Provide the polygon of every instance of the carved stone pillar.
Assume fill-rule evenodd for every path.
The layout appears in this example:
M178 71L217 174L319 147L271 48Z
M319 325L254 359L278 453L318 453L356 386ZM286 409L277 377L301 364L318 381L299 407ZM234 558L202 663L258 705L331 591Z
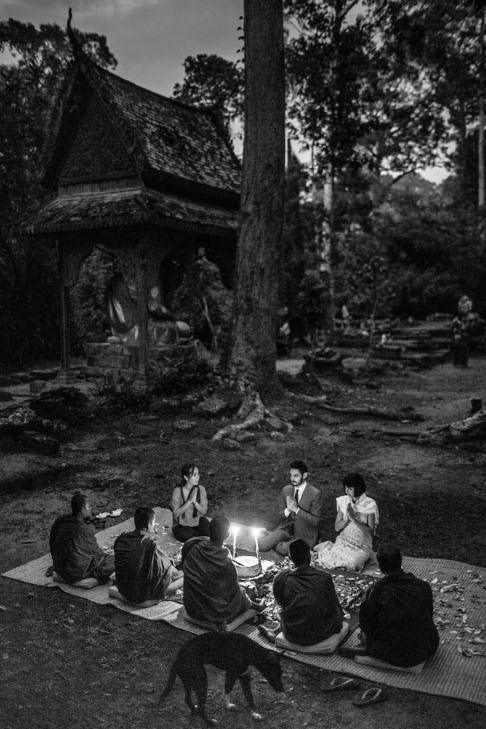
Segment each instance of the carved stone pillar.
M136 379L136 383L138 387L145 389L147 385L148 375L148 321L147 298L147 255L145 245L146 240L141 242L138 247L137 267L136 272L137 294L138 334L138 374Z
M58 379L62 382L69 382L73 379L70 369L70 290L78 280L82 263L90 254L93 246L92 242L84 236L70 238L69 243L63 238L57 240L59 275L61 289L60 293L61 307L61 371Z
M69 288L65 279L65 258L64 243L58 240L57 244L58 248L58 259L60 283L60 296L61 306L60 329L61 351L60 355L61 363L61 369L58 378L60 382L65 383L70 382L72 378L70 370L70 305Z

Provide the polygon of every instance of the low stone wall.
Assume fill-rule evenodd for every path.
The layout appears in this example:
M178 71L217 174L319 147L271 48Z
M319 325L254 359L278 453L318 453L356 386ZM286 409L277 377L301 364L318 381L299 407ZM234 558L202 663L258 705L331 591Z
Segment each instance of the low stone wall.
M101 342L103 343L89 343L85 345L87 364L85 372L87 377L102 377L111 372L115 380L123 379L127 381L133 381L138 375L138 347L133 345L127 345L119 343ZM150 347L148 353L148 361L157 362L172 356L175 351L188 350L192 348L193 344L177 344L154 347Z

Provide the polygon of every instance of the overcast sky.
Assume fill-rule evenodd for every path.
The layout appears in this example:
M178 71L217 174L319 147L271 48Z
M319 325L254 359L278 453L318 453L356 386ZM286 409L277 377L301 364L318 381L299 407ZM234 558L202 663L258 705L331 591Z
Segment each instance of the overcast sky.
M68 8L73 7L73 25L83 31L91 31L106 35L111 49L118 61L117 74L138 84L170 97L175 83L183 79L183 62L187 56L202 53L215 53L229 59L237 59L236 51L243 43L237 39L240 34L237 30L243 10L243 0L0 0L0 19L12 18L37 25L44 23L56 23L64 27L67 20ZM425 176L435 182L444 178L444 171L438 168L426 170Z

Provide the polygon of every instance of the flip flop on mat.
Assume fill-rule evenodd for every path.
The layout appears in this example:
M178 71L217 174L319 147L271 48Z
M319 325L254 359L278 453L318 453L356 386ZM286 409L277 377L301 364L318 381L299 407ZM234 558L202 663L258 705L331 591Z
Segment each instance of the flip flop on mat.
M355 699L352 703L356 706L364 706L382 701L386 699L386 694L382 688L373 687L366 690L359 698Z
M340 690L344 690L353 688L354 689L359 687L359 683L355 679L343 677L335 677L327 684L323 686L321 690L327 692Z

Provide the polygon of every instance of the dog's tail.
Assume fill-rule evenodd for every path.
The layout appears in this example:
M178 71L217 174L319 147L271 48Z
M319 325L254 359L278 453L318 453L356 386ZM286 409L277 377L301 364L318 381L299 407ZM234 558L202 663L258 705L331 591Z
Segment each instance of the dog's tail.
M167 684L161 695L159 699L158 706L162 703L173 689L174 687L177 676L177 667L175 663L174 663L171 668L168 679Z

